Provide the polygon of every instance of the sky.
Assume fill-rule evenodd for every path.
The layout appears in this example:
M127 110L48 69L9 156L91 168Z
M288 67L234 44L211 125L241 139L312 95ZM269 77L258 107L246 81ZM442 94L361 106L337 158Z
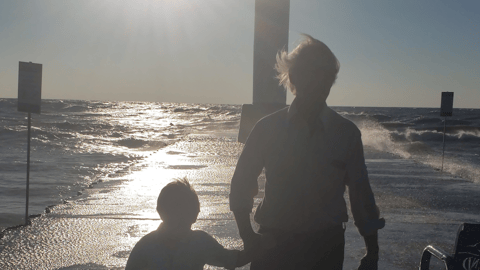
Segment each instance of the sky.
M0 98L16 98L18 89L18 61L41 63L43 67L42 99L70 99L236 104L252 104L254 13L255 0L69 0L19 1L0 0ZM480 108L480 8L480 0L407 0L395 1L373 0L290 0L289 50L293 49L300 39L300 33L307 33L327 44L340 61L341 66L337 81L326 103L333 106L415 107L440 107L441 91L455 92L454 108ZM287 103L294 97L288 94Z

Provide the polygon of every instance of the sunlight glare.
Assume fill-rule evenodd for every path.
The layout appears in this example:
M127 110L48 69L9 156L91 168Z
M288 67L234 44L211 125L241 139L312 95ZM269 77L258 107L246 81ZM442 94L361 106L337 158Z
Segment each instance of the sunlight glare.
M124 6L126 12L132 14L144 14L150 12L156 13L160 13L168 11L169 13L173 11L178 11L191 9L196 1L182 0L124 0L119 2Z

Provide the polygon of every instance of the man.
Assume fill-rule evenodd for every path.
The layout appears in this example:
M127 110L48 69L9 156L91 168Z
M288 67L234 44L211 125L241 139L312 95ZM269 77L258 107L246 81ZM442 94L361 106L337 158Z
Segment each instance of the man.
M361 261L359 269L377 269L379 247L377 230L383 228L384 220L379 218L379 212L370 186L365 163L360 131L353 123L339 115L328 107L325 102L339 70L339 62L331 51L324 43L305 34L305 39L289 55L285 50L278 54L276 68L280 84L291 91L296 96L291 106L274 113L260 120L251 131L239 160L231 183L230 208L234 214L244 246L245 250L255 254L250 269L342 269L344 256L344 225L348 218L344 194L347 186L355 224L366 243L367 253ZM254 218L259 225L258 234L253 230L250 221L250 213L253 207L253 198L258 192L257 178L264 168L266 179L264 197L257 209Z

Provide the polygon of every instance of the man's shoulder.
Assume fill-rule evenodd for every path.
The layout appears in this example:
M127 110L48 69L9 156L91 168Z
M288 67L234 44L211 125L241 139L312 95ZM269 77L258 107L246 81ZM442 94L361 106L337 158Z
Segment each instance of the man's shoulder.
M329 114L331 119L329 120L333 123L334 123L337 128L356 136L360 136L361 134L360 130L359 129L355 123L341 115L331 108L329 106Z
M283 123L287 118L288 110L289 106L287 106L284 108L279 110L265 116L258 121L257 124L258 125L266 126L273 125L280 123Z

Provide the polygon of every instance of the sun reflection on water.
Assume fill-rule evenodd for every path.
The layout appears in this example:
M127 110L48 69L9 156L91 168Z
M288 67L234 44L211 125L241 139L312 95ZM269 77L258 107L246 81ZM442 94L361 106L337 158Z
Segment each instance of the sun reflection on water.
M184 156L179 154L179 152L173 152L159 151L137 165L138 170L132 172L125 177L129 180L122 186L122 192L127 193L129 197L137 198L137 209L132 215L139 219L144 219L159 220L159 217L156 211L156 202L161 189L175 178L179 178L185 176L184 170L171 169L180 166L185 166L185 168L193 165Z

